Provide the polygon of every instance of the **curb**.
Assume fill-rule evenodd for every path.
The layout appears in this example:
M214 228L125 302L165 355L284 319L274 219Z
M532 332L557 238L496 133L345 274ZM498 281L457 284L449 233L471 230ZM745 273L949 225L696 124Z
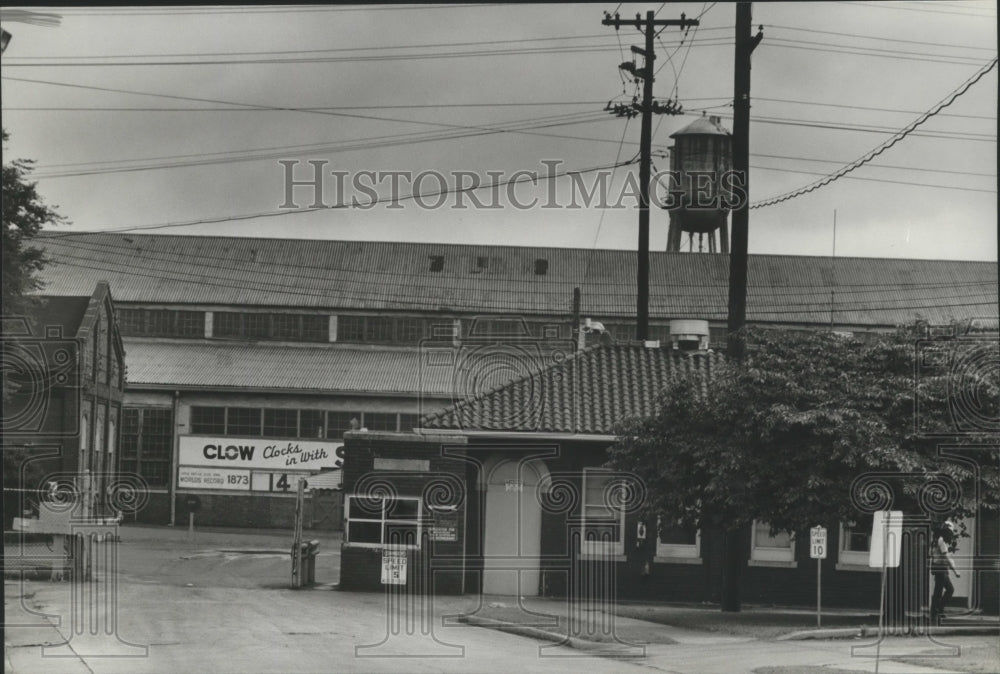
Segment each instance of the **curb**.
M594 642L553 632L535 627L471 615L464 615L457 618L458 622L478 627L487 628L554 643L576 649L594 652L598 655L624 655L615 649L612 643Z
M798 631L777 637L776 641L823 639L865 638L878 636L878 628L836 628L834 629L821 629ZM1000 626L987 625L983 626L959 626L939 626L931 627L919 634L907 635L888 634L885 636L912 636L935 635L970 636L993 635L1000 635Z

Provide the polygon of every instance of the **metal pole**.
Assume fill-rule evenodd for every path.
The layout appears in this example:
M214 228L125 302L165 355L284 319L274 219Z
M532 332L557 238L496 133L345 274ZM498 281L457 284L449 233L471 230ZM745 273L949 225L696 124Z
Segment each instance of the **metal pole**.
M821 627L821 565L822 559L817 557L817 627Z

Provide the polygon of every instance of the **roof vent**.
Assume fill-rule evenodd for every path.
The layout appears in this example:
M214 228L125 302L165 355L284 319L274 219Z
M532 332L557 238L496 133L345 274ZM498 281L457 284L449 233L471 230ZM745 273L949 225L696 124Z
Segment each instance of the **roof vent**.
M675 319L670 322L670 341L674 349L689 351L706 351L709 346L709 325L707 320L685 319Z

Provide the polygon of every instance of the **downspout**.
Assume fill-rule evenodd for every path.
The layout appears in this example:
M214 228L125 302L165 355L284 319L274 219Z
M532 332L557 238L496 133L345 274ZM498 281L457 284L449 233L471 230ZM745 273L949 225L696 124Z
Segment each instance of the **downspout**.
M179 448L179 436L176 429L178 429L179 391L173 391L172 413L173 427L171 473L169 478L170 520L170 526L175 526L176 510L176 479L178 472Z

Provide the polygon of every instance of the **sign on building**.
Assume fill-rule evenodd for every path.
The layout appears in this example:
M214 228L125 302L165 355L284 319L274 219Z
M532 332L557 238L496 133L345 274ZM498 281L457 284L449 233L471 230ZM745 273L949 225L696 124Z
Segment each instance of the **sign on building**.
M318 471L322 469L335 468L342 465L343 443L323 440L273 440L257 438L218 437L188 435L179 437L178 463L183 466L193 466L235 469L256 469L277 471Z

